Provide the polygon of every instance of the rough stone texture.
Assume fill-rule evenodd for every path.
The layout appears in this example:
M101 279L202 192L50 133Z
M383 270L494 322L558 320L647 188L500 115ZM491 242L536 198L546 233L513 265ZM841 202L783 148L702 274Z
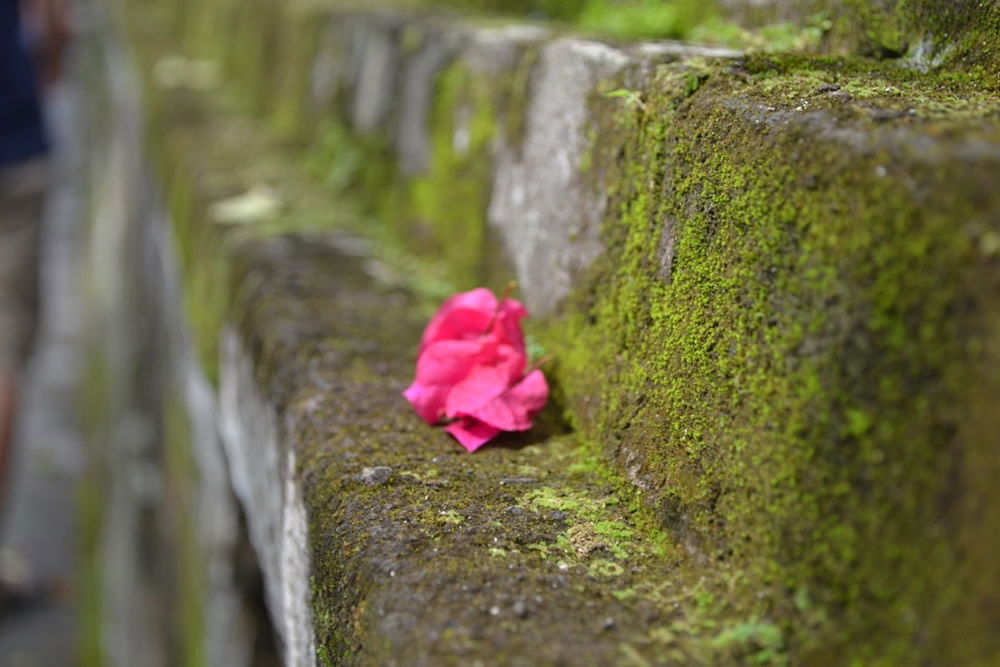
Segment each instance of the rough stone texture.
M1000 18L1000 4L993 0L880 0L874 1L842 0L718 0L718 5L723 15L745 26L758 27L777 22L786 22L801 26L817 25L817 16L829 21L818 47L828 52L861 54L885 58L904 58L919 67L936 68L948 65L964 68L985 68L994 78L1000 69L1000 46L997 29Z
M397 19L374 16L362 18L349 26L351 61L354 66L351 79L353 94L351 114L352 125L361 132L371 132L384 127L395 106L394 94L397 88L400 68L399 39L400 26Z
M431 157L430 138L428 134L429 114L433 103L435 78L458 49L462 37L454 31L443 31L425 34L420 48L407 62L402 75L402 90L399 103L400 111L396 147L401 173L410 176L424 172L428 169Z
M223 261L233 269L211 288L223 294L231 327L205 312L212 305L188 300L180 320L211 321L223 338L218 359L221 426L233 488L243 504L251 538L260 561L269 608L288 663L461 664L499 660L512 664L562 664L585 655L584 664L652 659L658 646L651 636L664 622L633 590L659 591L672 562L657 558L663 547L642 537L632 504L595 475L581 474L574 466L586 465L554 410L541 428L475 458L465 455L446 435L421 423L400 395L412 371L413 345L427 316L426 302L387 280L371 250L349 236L316 227L314 206L327 206L316 187L249 122L228 116L201 92L148 89L158 136L174 147L161 166L168 173L177 246L186 291L197 289L199 271ZM208 222L211 203L262 176L287 199L285 224L314 230L308 241L276 237L263 226L230 227ZM670 650L677 660L716 653L707 639L688 629ZM383 484L367 485L361 478L366 468L393 470ZM242 157L248 150L268 164L247 163ZM680 599L688 593L660 591L664 599Z
M995 231L997 155L996 100L974 89L936 99L906 72L814 68L807 74L795 58L750 58L738 68L712 72L694 93L676 87L679 73L661 69L637 124L641 137L626 158L620 214L606 231L609 254L580 291L583 313L571 315L556 355L563 361L571 406L599 431L597 437L655 508L664 527L702 564L745 561L751 589L762 597L775 580L809 598L807 608L838 609L838 620L818 651L906 662L917 635L928 638L921 654L943 662L988 663L998 651L981 613L996 604L1000 575L978 555L995 549L996 513L960 510L968 502L982 508L997 502L977 472L995 447L994 427L981 406L995 402L994 363L996 265L990 259ZM666 262L650 257L653 247L671 251L669 282L664 283ZM810 615L774 599L783 617ZM913 614L907 622L883 611L888 605ZM875 626L882 640L878 648L863 648Z
M315 646L309 588L311 571L307 545L306 513L298 483L295 453L287 444L274 407L257 389L253 361L247 357L235 332L228 330L223 333L220 386L220 423L234 489L245 509L251 539L263 573L268 604L283 646L284 664L293 667L307 667L315 664Z
M604 194L581 183L580 163L587 146L588 99L600 82L611 80L629 64L629 57L621 51L600 43L566 39L543 46L534 75L532 100L525 111L526 129L522 144L506 150L501 149L496 158L496 176L489 211L489 222L497 228L517 271L517 277L529 309L538 315L548 315L569 291L575 279L602 251L599 234L606 203Z
M627 509L600 481L572 472L573 451L556 424L534 433L508 438L474 459L463 452L445 435L424 425L400 396L412 373L412 345L424 323L423 310L410 294L374 284L362 258L344 256L320 239L294 242L276 239L247 245L238 251L236 279L245 316L242 328L245 348L256 351L240 362L270 388L271 407L256 405L252 412L278 410L281 440L300 462L284 476L301 483L309 525L308 539L296 543L310 548L312 593L320 661L326 664L468 664L493 662L516 665L611 664L627 655L653 661L656 652L645 636L660 623L643 604L609 591L659 586L666 573L654 556L655 546L640 539ZM247 458L254 478L268 478L260 456Z
M591 98L627 84L640 87L656 64L677 59L736 57L733 51L671 43L645 44L622 50L599 42L568 38L554 40L540 47L548 32L531 26L476 27L426 19L402 24L397 16L345 14L331 19L320 45L311 80L315 108L346 106L350 125L363 134L381 128L384 136L395 143L400 173L411 178L432 169L429 111L437 90L437 78L449 65L467 68L471 76L503 82L523 66L527 49L541 49L531 70L525 107L500 109L504 100L488 103L500 122L491 138L488 158L494 175L488 189L488 222L506 251L529 309L538 315L548 315L569 292L573 283L600 253L599 227L605 213L606 194L601 184L583 174L581 167L593 140L587 114ZM451 110L454 154L462 156L469 151L472 116L481 111L483 100L467 100ZM511 135L510 127L524 127L523 133ZM456 172L456 180L471 177Z
M627 84L641 90L646 85L639 71L648 74L652 64L639 58L678 59L709 56L736 56L733 52L670 44L641 46L631 52L592 41L561 38L542 47L532 80L530 101L524 112L526 129L522 141L499 147L495 160L495 174L488 216L512 259L520 287L530 311L540 316L550 315L602 251L600 228L606 214L607 196L603 185L587 178L582 169L583 157L592 150L591 143L597 141L591 114L591 97L614 90L611 84L618 78L624 85L626 68L632 70ZM614 147L603 142L602 150L614 151Z

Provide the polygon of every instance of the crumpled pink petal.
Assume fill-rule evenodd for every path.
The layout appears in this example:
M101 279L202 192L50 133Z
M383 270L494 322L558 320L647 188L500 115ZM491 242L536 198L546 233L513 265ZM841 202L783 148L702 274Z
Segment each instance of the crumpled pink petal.
M455 384L448 396L445 407L445 416L455 417L461 414L471 414L480 407L503 393L522 375L526 362L524 355L517 353L510 345L500 345L491 359L472 365L463 379Z
M413 383L404 391L404 395L424 421L433 425L444 415L446 400L453 386L467 375L483 347L483 342L478 340L460 341L433 342L418 358L416 376Z
M451 387L447 385L421 385L415 382L403 392L404 397L409 401L419 416L427 423L433 425L441 418L446 399Z
M468 292L456 294L445 301L431 320L422 335L420 353L422 353L424 348L435 341L461 339L469 336L476 337L485 332L497 309L497 300L491 291L485 288L478 288Z
M418 356L415 381L421 384L446 384L453 385L461 381L469 372L476 363L484 348L484 341L478 340L448 340L432 343Z
M443 419L454 419L446 428L467 450L474 451L502 431L518 431L530 428L532 418L543 408L548 396L548 385L541 371L536 369L524 375L527 362L521 320L529 314L519 301L505 298L500 301L487 289L480 288L450 297L430 321L422 336L414 381L403 393L421 418L432 425Z
M502 430L471 418L465 418L454 422L445 428L448 433L455 437L457 441L471 453L498 435Z
M501 341L514 347L520 354L525 355L524 337L521 325L521 320L528 315L527 311L520 302L512 299L505 299L501 305L497 320L498 335Z
M536 369L527 375L517 384L475 410L466 415L504 431L522 431L531 428L533 418L544 406L547 401L549 388L542 372Z

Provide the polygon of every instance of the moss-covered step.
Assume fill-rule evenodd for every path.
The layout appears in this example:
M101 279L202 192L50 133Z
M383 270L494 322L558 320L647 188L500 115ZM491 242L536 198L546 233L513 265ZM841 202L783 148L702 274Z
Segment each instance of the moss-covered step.
M1000 3L990 0L546 0L444 0L440 3L461 9L500 12L521 17L528 15L568 22L581 32L622 39L680 39L764 51L807 51L815 53L870 56L882 59L905 59L921 67L955 66L995 77L1000 70Z
M567 36L565 28L397 9L349 10L332 3L228 6L228 3L158 4L127 11L129 33L162 42L161 60L211 67L222 74L216 81L288 137L313 144L317 167L332 185L365 199L375 219L385 222L389 235L405 239L409 251L439 264L441 275L462 288L484 283L500 288L514 274L528 307L539 316L550 313L578 276L601 251L599 228L607 197L600 172L590 170L595 139L587 106L594 95L628 95L628 88L642 88L656 66L666 63L720 61L739 55L732 50L672 42L625 44ZM201 25L220 25L226 17L237 17L248 33L238 37L268 54L251 62L228 63L238 35L212 35ZM356 135L363 157L346 145L345 128ZM601 138L601 150L614 151L609 135ZM180 75L181 87L198 83Z
M261 612L254 567L242 529L239 503L232 491L217 423L215 392L198 352L185 306L198 302L202 332L213 304L191 296L192 276L216 275L214 263L198 273L181 269L171 220L142 138L149 107L141 103L131 61L113 33L89 32L81 36L74 54L73 72L83 79L77 104L80 153L87 158L75 178L86 179L86 218L80 228L84 316L80 326L88 346L80 402L87 437L86 472L80 495L81 528L80 548L83 565L77 597L82 610L79 664L94 667L108 664L246 667L253 654L266 661L271 627ZM183 193L173 192L175 206L184 202Z
M357 133L375 137L388 148L386 176L376 208L379 218L390 220L396 236L405 236L412 251L445 264L448 278L465 287L481 282L504 284L513 273L529 308L538 315L549 315L584 269L601 253L599 229L607 199L600 173L589 170L595 141L589 107L592 96L629 96L628 87L642 87L656 67L668 62L719 61L739 55L731 50L670 42L625 45L567 36L539 25L459 20L401 12L334 12L326 16L313 64L308 109L325 110ZM611 134L600 138L601 150L613 151L623 137Z
M1000 653L995 632L1000 571L993 556L1000 533L1000 500L992 480L998 472L1000 285L1000 129L997 97L960 76L926 75L874 62L753 56L732 67L704 70L694 92L668 64L625 116L609 117L607 132L628 122L635 137L619 164L621 184L603 229L606 251L543 341L555 356L576 422L641 490L663 526L709 571L727 562L748 576L744 593L799 629L813 626L812 637L802 635L804 656L908 663L922 656L939 663L990 664Z
M646 536L628 499L581 461L572 438L556 422L469 455L441 431L422 424L400 394L412 376L414 344L425 322L425 310L407 293L374 285L362 257L343 254L344 239L325 243L277 239L244 245L236 254L239 324L226 334L221 367L222 412L230 464L269 583L277 586L271 605L287 643L289 664L307 664L314 651L321 664L610 664L639 655L652 662L664 645L650 639L654 630L666 631L686 614L661 603L686 593L670 584L670 548ZM645 598L655 592L661 605Z

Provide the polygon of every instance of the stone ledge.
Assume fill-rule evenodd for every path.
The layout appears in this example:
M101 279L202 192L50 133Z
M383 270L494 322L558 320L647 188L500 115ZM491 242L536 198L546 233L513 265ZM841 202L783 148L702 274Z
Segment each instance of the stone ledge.
M227 450L268 581L279 587L270 598L278 620L286 622L289 664L306 664L314 652L331 663L392 664L608 664L621 660L621 644L655 662L648 633L663 622L660 612L632 598L636 589L661 589L669 571L655 559L658 550L643 539L627 502L586 471L574 473L580 462L570 436L540 432L505 439L473 457L459 450L446 435L423 425L400 396L412 373L412 341L419 339L424 313L406 293L374 287L360 260L317 242L274 240L251 244L239 252L239 299L247 306L242 336L228 332L222 361L221 386ZM312 590L312 608L302 606Z

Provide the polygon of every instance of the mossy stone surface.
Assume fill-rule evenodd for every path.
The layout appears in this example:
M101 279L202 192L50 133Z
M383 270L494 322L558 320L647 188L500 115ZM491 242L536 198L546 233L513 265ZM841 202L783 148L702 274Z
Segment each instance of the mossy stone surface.
M672 560L662 558L664 548L643 538L632 507L615 493L615 486L573 466L580 461L571 437L555 420L526 436L508 437L473 458L442 432L419 421L400 394L412 375L413 344L425 322L424 309L406 292L374 288L360 261L318 245L260 242L238 252L238 263L256 278L241 281L242 333L257 362L259 384L267 389L289 430L281 435L295 449L305 504L308 510L313 567L313 605L319 655L330 664L384 664L405 655L411 664L467 664L475 660L513 664L605 664L618 660L621 642L638 642L633 650L650 657L646 634L662 623L648 602L636 595L614 596L613 591L659 587ZM367 475L366 469L381 468L389 474Z
M750 58L741 67L712 71L692 95L668 66L645 98L645 107L607 121L633 123L637 139L623 161L620 206L604 225L609 252L545 342L559 360L560 378L580 423L641 489L665 528L702 563L745 563L750 608L768 607L790 626L809 627L817 610L835 622L816 636L801 635L803 656L835 649L840 659L911 661L919 655L984 664L999 651L982 611L995 605L1000 585L999 571L976 556L995 549L998 532L995 491L980 482L984 457L997 446L993 422L981 406L996 402L996 326L998 271L995 243L1000 200L992 184L1000 167L995 99L884 69L859 70L855 64L793 60Z

